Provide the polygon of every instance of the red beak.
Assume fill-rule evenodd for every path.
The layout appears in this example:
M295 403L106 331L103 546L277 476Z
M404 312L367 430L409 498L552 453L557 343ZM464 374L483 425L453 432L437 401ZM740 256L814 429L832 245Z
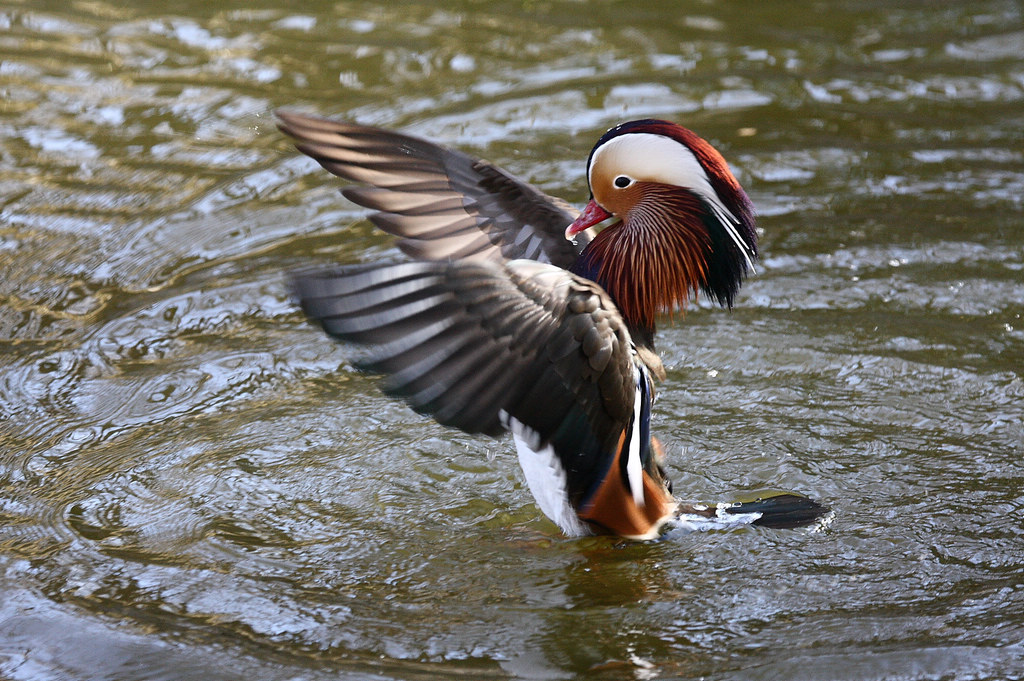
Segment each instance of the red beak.
M591 199L588 203L584 210L573 223L566 228L565 234L566 238L571 240L573 236L611 217L611 214Z

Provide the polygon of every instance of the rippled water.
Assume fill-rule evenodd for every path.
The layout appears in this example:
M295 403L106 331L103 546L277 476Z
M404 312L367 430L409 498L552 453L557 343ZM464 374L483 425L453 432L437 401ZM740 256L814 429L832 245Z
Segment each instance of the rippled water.
M298 11L260 4L82 2L14 2L0 9L0 591L0 677L12 679L409 679L443 677L635 679L1024 679L1024 462L1024 18L1017 2L878 3L870 2L530 3L305 3ZM820 532L743 528L694 534L675 531L654 544L563 539L534 507L507 443L447 432L378 394L373 379L353 373L345 352L308 327L286 295L282 272L311 262L397 260L398 251L337 194L337 181L291 149L274 128L272 110L284 106L400 128L482 155L578 204L585 198L584 160L599 132L622 119L653 115L676 119L713 141L730 160L760 212L765 257L731 313L703 304L663 328L659 343L669 374L658 407L656 430L669 448L676 491L691 499L721 499L737 490L773 487L809 492L835 507L833 523Z

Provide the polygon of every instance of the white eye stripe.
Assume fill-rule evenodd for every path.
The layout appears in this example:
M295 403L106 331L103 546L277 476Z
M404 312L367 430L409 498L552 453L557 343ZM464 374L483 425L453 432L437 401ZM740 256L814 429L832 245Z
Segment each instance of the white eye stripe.
M597 168L606 168L615 172L617 177L624 176L635 181L651 181L689 188L711 202L722 204L710 183L708 176L691 150L681 143L664 136L651 133L629 133L611 139L595 151L592 160L588 180L592 181Z
M754 271L750 249L740 236L735 226L740 224L738 219L723 203L711 184L706 172L690 149L683 144L662 135L638 132L621 135L606 142L594 151L588 174L588 181L593 189L593 177L598 168L606 168L616 173L615 179L625 176L635 181L652 181L686 188L702 197L709 205L727 232L730 238L741 251L749 268Z

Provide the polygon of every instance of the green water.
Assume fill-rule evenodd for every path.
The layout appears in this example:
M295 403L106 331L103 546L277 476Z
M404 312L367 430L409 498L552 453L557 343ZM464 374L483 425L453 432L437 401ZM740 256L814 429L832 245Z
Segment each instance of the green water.
M0 679L418 679L422 678L824 680L1024 679L1024 10L1018 2L416 2L307 2L292 10L270 3L7 2L0 15ZM272 122L280 106L407 130L487 158L580 206L586 197L585 158L602 130L625 119L657 115L693 128L723 151L759 209L764 258L730 313L703 303L663 327L658 343L669 374L657 405L655 430L666 445L677 494L713 501L741 489L773 487L803 491L832 504L836 516L824 531L733 530L668 536L653 544L564 539L534 506L508 443L447 432L378 393L373 379L353 373L347 353L308 326L287 296L283 272L312 263L398 260L399 251L336 192L340 183L289 147Z

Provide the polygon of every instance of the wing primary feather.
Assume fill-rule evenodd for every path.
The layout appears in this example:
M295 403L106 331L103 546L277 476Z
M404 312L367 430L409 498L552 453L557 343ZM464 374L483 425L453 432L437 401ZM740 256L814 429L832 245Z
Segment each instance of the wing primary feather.
M402 304L389 306L386 310L378 310L359 315L326 313L311 315L318 318L328 333L344 340L365 343L377 340L403 336L423 326L424 322L443 318L445 310L456 306L446 296L440 295L425 299L413 300Z
M424 209L439 212L438 207L443 206L445 210L456 212L463 207L463 197L455 192L433 192L429 193L400 191L375 187L359 186L346 188L341 192L346 198L367 208L403 214L423 214Z
M469 240L459 236L446 237L429 240L409 239L402 239L398 245L403 252L412 257L431 260L440 260L444 258L455 260L466 258L485 252L493 246L487 235L480 233Z
M614 452L618 436L634 420L634 384L623 379L634 374L625 325L605 293L595 284L551 265L517 259L506 263L426 261L371 267L360 266L298 275L293 286L305 310L336 338L370 346L368 355L355 364L361 370L384 374L383 390L404 399L413 409L465 431L497 434L503 428L499 414L503 411L539 438L536 447L551 446L564 467L574 500L580 500L609 464L602 452Z
M383 212L371 215L369 219L382 230L390 234L412 240L426 240L430 241L453 237L464 239L475 239L479 233L477 219L464 213L460 216L452 214L423 216L406 216Z
M564 228L577 216L574 208L487 162L403 133L279 110L279 128L293 138L298 149L320 163L326 170L348 181L370 186L362 188L347 188L344 194L357 203L380 212L370 219L386 231L408 240L399 247L415 258L444 260L462 257L499 261L527 257L569 269L586 242L585 236L572 243L564 238ZM426 217L437 218L424 223L406 222ZM415 243L422 240L434 241L429 246Z

